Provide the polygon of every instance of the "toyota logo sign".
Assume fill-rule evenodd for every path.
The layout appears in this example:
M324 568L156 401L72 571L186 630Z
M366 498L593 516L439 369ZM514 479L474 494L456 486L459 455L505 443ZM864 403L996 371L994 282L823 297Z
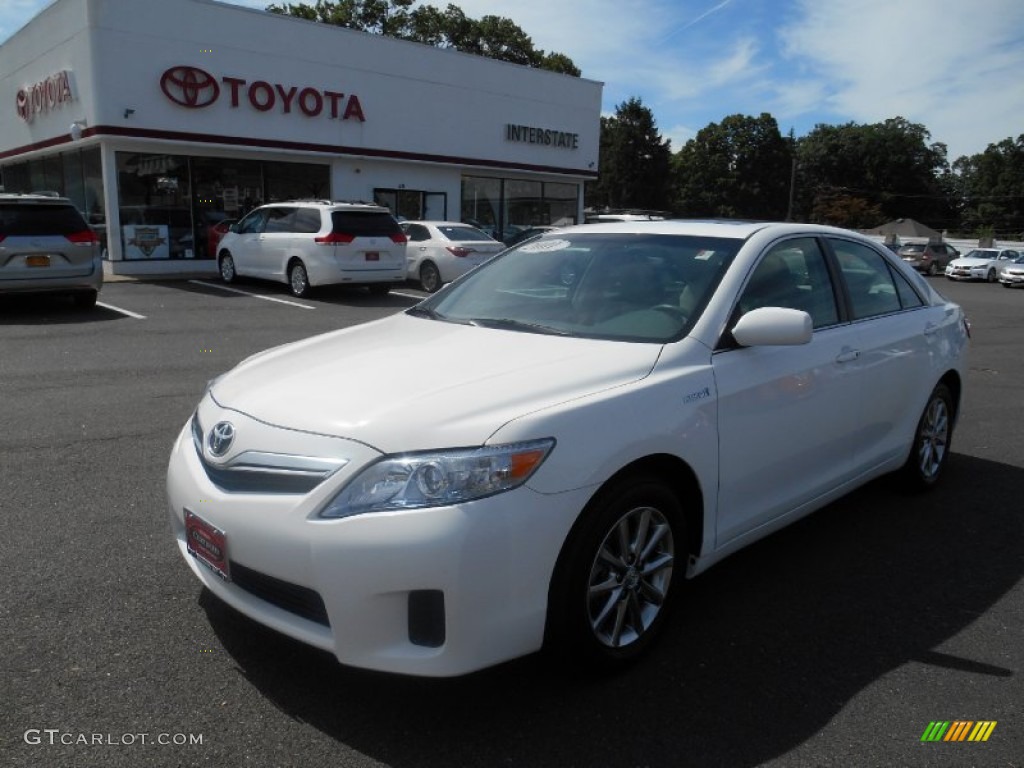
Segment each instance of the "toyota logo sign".
M215 78L204 70L195 67L182 65L173 67L165 71L160 80L161 89L168 99L182 106L190 108L200 108L208 106L216 101L220 92L220 88Z

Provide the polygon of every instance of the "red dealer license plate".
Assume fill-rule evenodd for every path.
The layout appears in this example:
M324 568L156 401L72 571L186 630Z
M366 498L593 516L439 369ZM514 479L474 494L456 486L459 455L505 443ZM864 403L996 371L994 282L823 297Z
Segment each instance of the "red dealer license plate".
M189 510L185 510L186 541L188 552L224 579L230 580L229 564L227 559L226 536L224 532L200 518Z
M378 252L366 252L365 257L366 261L379 261L380 256Z

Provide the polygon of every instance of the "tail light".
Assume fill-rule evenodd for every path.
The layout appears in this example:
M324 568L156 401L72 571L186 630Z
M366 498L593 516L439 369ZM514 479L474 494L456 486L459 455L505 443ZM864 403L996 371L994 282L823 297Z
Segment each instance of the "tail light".
M397 244L404 244L408 242L408 236L404 233L395 233L390 235L390 239Z
M344 245L352 243L355 238L355 234L332 232L326 235L314 238L315 243L323 245Z
M456 257L465 257L469 255L475 251L473 249L459 246L447 246L446 249Z
M99 244L99 237L91 230L85 230L68 234L64 236L72 243L76 245L87 246L91 246Z

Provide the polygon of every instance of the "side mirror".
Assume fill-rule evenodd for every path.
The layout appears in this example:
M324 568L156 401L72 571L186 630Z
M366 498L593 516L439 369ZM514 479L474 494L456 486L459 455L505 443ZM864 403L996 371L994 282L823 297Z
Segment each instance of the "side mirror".
M732 329L732 336L741 346L784 346L799 345L809 343L812 337L813 325L810 315L806 312L794 309L778 307L762 307L750 311L743 315Z

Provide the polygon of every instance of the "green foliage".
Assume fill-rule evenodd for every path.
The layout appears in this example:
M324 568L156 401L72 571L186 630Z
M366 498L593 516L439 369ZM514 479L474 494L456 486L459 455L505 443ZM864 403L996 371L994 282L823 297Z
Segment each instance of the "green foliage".
M990 144L985 152L956 160L953 167L957 190L961 194L963 226L965 230L1007 239L1024 239L1024 133L1015 140L1008 138L996 144Z
M947 167L946 148L943 144L928 144L930 135L924 126L896 117L877 124L818 125L807 135L797 141L796 152L799 170L797 180L797 212L809 220L848 226L874 226L896 218L913 218L940 230L948 227L954 217L947 193L940 180ZM868 224L853 224L851 219L840 220L825 218L822 211L837 211L830 202L838 198L858 201L856 220L865 211L878 210L878 220Z
M792 164L792 143L781 136L775 118L763 112L758 118L733 114L718 124L713 123L702 129L672 158L676 184L676 210L686 216L725 218L769 219L780 220L786 217Z
M477 20L469 17L457 6L449 3L443 11L432 4L412 8L418 0L317 0L316 4L298 3L271 4L266 11L422 43L531 67L549 70L579 77L580 71L566 55L559 53L549 53L535 48L530 37L510 19L489 14Z
M601 117L600 178L588 186L586 200L591 207L629 208L664 210L669 207L671 142L662 139L657 129L652 113L639 99L634 97L619 105L614 116L610 118Z

